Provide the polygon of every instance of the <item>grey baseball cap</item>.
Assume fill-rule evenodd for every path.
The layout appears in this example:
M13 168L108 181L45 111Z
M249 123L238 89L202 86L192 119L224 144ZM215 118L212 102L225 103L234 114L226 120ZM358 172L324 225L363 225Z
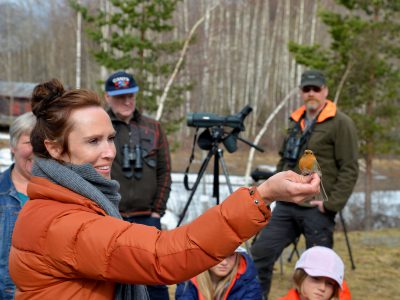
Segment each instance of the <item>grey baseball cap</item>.
M315 70L310 70L306 71L302 74L301 79L300 87L302 88L306 86L315 86L320 87L326 85L326 80L324 75L321 71Z

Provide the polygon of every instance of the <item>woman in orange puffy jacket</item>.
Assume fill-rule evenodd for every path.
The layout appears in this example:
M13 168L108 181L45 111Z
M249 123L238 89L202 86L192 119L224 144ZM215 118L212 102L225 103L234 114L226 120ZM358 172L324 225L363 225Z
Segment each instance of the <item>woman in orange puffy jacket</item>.
M340 257L330 248L319 246L314 246L314 247L307 249L301 256L296 264L293 279L295 287L290 290L286 296L278 299L279 300L351 300L350 293L346 284L343 279L344 275L344 265Z
M266 225L271 213L268 206L275 198L298 203L319 191L319 176L301 176L292 172L279 173L256 188L240 188L219 205L212 208L188 225L169 231L160 231L153 227L123 221L118 211L119 195L119 183L110 178L111 168L116 152L114 142L115 130L96 93L81 89L66 91L60 82L55 79L35 86L32 97L32 110L38 121L31 134L31 143L35 157L28 189L29 200L21 210L14 228L10 256L10 274L17 287L15 296L16 300L55 299L59 300L70 299L125 299L146 300L148 296L145 284L171 284L186 280L215 265L233 252L243 241L248 239ZM121 111L133 103L125 99L119 103Z

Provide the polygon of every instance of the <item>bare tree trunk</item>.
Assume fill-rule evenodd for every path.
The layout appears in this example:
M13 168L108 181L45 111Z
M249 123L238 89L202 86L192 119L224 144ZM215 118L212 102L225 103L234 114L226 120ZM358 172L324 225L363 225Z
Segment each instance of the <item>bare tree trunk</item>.
M339 83L334 99L334 103L337 104L340 97L340 94L344 85L345 82L349 74L353 64L349 61L347 64L345 71Z
M257 145L268 128L269 125L278 113L287 102L293 94L297 92L297 88L295 88L288 94L286 96L274 110L269 116L265 122L262 128L256 137L253 143ZM246 187L249 184L250 180L250 171L251 171L254 158L255 149L256 148L252 147L249 151L249 155L246 167L245 176L245 183Z
M110 4L109 1L105 0L101 0L100 5L100 9L105 13L106 17L106 23L110 22L109 21L109 17L111 12ZM110 32L110 25L106 25L102 27L102 35L106 40L109 36ZM106 67L101 65L100 69L100 73L101 79L105 80L106 79L108 75L108 71ZM101 46L103 50L107 52L108 51L108 47L107 43L103 42Z
M199 25L204 22L205 19L207 14L211 14L209 13L216 8L219 4L217 4L212 7L206 11L206 14L198 20L192 28L189 34L184 43L180 56L172 74L169 79L164 90L159 102L158 111L157 109L156 120L160 120L167 95L172 84L178 72L188 48L190 41Z
M247 31L243 36L243 45L247 45L242 49L246 49L245 56L243 60L243 69L245 76L243 92L241 101L240 106L242 107L249 102L250 92L251 82L250 84L251 67L252 55L251 57L252 38L253 34L252 31L253 27L253 23L251 17L251 5L247 5L248 9L244 17L244 25Z
M277 8L275 13L277 17L276 16L275 21L273 25L271 38L269 40L270 42L268 50L266 54L267 60L268 58L268 63L266 68L267 72L265 78L263 88L264 86L263 93L264 95L268 95L273 96L275 95L273 91L269 91L270 81L271 83L271 78L276 78L272 75L276 75L276 69L272 67L274 66L274 61L276 64L277 55L275 55L275 51L274 50L278 47L276 41L277 41L278 29L280 25L279 21L279 17L281 13L282 2L280 0L277 4ZM272 81L275 82L277 81ZM258 115L257 118L259 117Z
M316 27L317 17L317 13L318 1L313 1L313 8L311 16L312 16L311 26L310 35L310 45L314 45L316 33Z
M28 31L28 38L30 41L29 46L33 45L33 24L34 26L33 19L34 19L33 12L33 3L29 3L29 21L29 25L27 29ZM27 67L26 74L27 78L29 78L29 82L33 80L32 63L32 53L28 47L26 63Z
M211 23L214 30L211 31L213 34L211 38L213 42L212 43L213 46L211 50L213 54L212 60L216 62L212 65L215 67L211 70L212 76L211 84L215 87L211 91L211 100L214 105L213 111L222 112L226 99L223 94L224 84L224 68L226 67L225 62L223 50L224 46L223 39L220 33L224 31L224 9L219 9L216 15Z
M240 43L241 39L242 29L243 25L241 21L242 17L241 11L236 8L234 16L235 21L233 43L233 47L234 51L233 56L234 65L231 70L231 79L233 83L232 90L232 107L236 107L239 96L240 89L239 86L241 71L239 60L240 54L243 51Z
M372 207L372 175L373 165L372 154L368 153L366 155L366 172L365 177L366 175L365 182L365 200L364 209L365 225L364 225L366 230L370 230L372 227L373 222ZM372 144L368 142L367 148L370 149L372 148Z
M81 85L81 33L82 19L82 15L80 11L77 12L76 35L76 88L80 89ZM78 0L78 5L80 5L82 1Z
M258 28L258 37L259 41L257 49L257 60L255 66L256 70L254 91L252 122L250 131L252 137L257 130L257 122L259 114L259 107L262 106L262 102L265 101L265 94L261 92L262 88L261 83L265 67L264 60L267 59L271 62L271 58L266 54L266 42L270 37L270 30L268 30L269 10L269 3L261 0L260 5L257 9L261 10L259 23L261 23L260 28ZM270 70L266 69L266 73L270 73Z
M225 33L223 37L223 52L222 54L224 58L224 63L225 61L223 76L225 80L226 84L224 90L225 92L223 96L225 97L226 103L230 109L230 113L233 113L234 106L232 106L232 79L230 75L230 71L232 68L232 57L234 54L235 49L232 50L230 41L231 41L232 32L231 19L231 13L230 9L225 9L225 23L224 25L226 29Z
M283 49L282 53L283 57L283 62L284 62L282 75L281 82L283 82L282 87L282 91L285 95L290 90L291 82L291 71L290 56L288 48L288 44L290 40L291 10L290 0L286 0L285 5L285 11L283 33L284 36Z
M7 56L6 69L6 75L7 81L11 83L12 79L12 49L11 34L12 36L11 27L11 14L10 7L8 4L6 12L6 25L7 47L6 54L7 52L6 58ZM10 93L9 110L10 121L12 120L14 104L14 97L13 93Z
M209 91L210 87L209 80L210 73L209 68L209 50L211 41L210 38L210 11L207 9L205 9L204 31L204 32L206 43L204 43L205 49L203 49L203 60L204 64L203 75L201 86L202 86L201 91L202 96L201 96L203 101L201 101L201 109L202 111L206 104L204 100L209 99Z

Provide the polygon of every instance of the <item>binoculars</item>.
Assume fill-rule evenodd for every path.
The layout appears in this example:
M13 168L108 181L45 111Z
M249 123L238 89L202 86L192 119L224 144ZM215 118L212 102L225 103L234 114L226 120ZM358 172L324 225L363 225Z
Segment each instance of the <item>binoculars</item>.
M288 139L287 142L284 152L284 158L290 161L292 161L296 162L299 156L299 152L301 143L301 138L291 135Z
M123 157L122 164L122 169L125 176L125 177L130 178L135 175L136 178L140 179L142 174L141 175L141 171L143 167L142 154L142 150L140 145L135 145L134 149L130 149L132 148L127 144L124 144L122 150L122 159Z

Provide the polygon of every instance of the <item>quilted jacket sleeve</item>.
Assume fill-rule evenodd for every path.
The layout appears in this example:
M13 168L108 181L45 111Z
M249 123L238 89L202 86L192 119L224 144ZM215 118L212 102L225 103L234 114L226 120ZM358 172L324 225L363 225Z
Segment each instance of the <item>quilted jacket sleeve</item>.
M137 224L133 224L107 216L103 216L87 211L69 211L64 213L51 223L45 237L50 267L55 271L57 276L82 277L119 282L153 284L171 284L186 280L216 264L225 257L233 252L235 248L255 234L265 225L270 216L270 211L262 201L255 201L255 198L261 199L257 192L250 196L248 188L241 188L230 196L221 204L210 209L191 223L170 231L160 231L152 227Z

